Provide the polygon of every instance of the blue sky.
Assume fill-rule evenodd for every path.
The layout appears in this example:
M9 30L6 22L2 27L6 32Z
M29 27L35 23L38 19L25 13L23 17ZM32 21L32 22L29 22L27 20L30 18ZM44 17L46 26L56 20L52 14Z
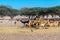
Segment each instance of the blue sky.
M51 7L56 6L60 6L60 0L0 0L0 5L2 5L11 6L12 8L19 9L25 7L30 7L28 8L33 7Z

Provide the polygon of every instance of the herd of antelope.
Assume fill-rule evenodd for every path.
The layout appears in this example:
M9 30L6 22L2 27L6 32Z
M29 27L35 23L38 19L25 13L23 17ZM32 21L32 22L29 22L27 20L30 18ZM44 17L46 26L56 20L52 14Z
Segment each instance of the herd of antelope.
M60 26L60 20L55 19L57 20L51 19L53 20L47 19L48 20L40 19L38 20L29 20L28 24L27 22L26 25L31 28L32 27L38 28L41 27L56 27Z

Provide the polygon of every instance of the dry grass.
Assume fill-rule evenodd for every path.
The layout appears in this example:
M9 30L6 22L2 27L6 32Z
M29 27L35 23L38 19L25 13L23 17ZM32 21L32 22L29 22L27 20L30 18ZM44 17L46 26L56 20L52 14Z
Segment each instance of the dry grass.
M36 33L40 34L44 34L47 33L45 34L50 33L60 33L60 27L50 27L47 29L41 29L43 28L36 29L32 28L33 30L33 32L30 32L32 31L28 28L24 28L16 27L0 27L0 33L4 33L11 34L17 34L15 33L20 34L20 33L27 34L33 34L31 33L35 34Z

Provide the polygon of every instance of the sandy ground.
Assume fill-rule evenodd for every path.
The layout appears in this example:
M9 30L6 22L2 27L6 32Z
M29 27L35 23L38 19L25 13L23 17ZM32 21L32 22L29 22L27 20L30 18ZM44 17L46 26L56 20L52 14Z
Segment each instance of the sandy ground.
M5 27L3 26L7 27L9 26L12 27L16 26L21 27L25 25L19 21L13 20L0 20L0 27ZM16 21L16 24L13 23Z
M60 40L60 34L42 34L44 35L40 34L28 34L30 35L26 34L0 34L0 40Z
M29 28L25 28L13 27L0 27L0 40L60 40L60 27L51 27L47 29L41 29L43 28L37 29L33 29L33 32L31 32Z

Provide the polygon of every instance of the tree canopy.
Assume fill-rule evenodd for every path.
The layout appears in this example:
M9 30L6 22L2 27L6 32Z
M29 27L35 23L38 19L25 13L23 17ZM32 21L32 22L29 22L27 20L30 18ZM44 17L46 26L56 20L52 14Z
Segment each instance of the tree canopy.
M57 14L55 15L60 15L60 6L58 6L47 8L36 7L30 8L21 8L19 11L18 9L14 9L8 6L4 6L0 5L0 16L6 16L6 15L10 16L23 15L46 15L51 14L52 15Z

